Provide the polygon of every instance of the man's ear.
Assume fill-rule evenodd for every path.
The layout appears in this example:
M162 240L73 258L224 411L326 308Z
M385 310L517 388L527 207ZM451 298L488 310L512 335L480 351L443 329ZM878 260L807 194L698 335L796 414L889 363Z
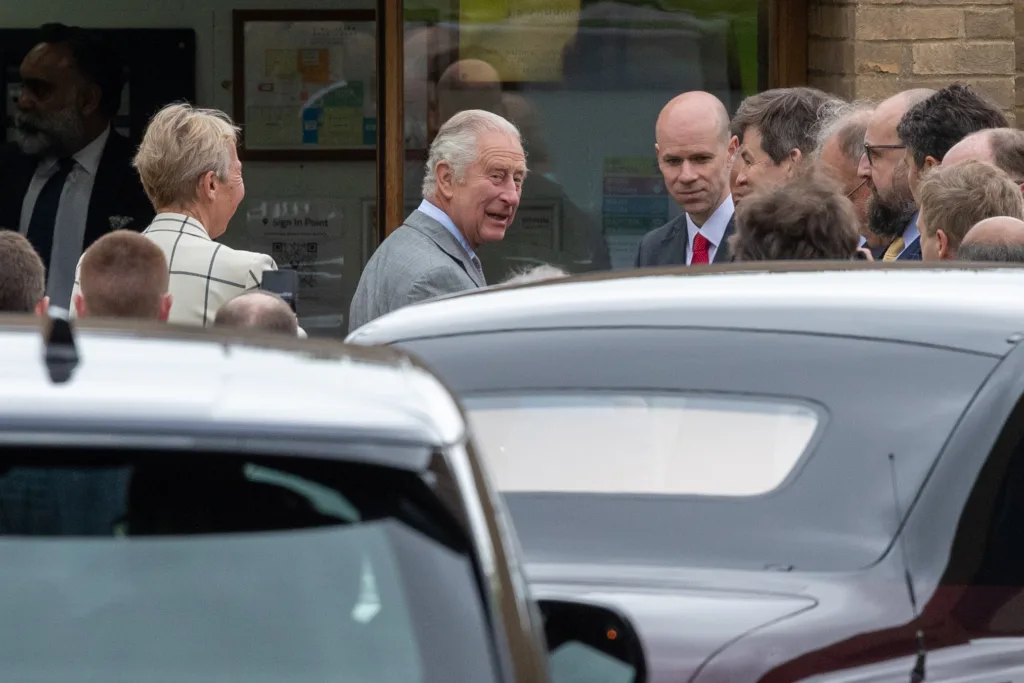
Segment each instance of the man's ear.
M656 158L660 159L660 148L657 142L655 144L655 148Z
M198 191L197 196L206 197L211 200L215 197L216 191L216 174L211 171L200 176L198 183Z
M948 237L942 229L936 229L936 239L937 237L939 247L938 252L940 260L951 260L952 258L949 247L950 247Z
M728 147L728 152L731 158L738 150L739 144L739 140L737 136L732 136L729 142Z
M45 296L35 305L34 312L37 317L43 318L47 316L49 304L49 296Z
M789 167L787 170L787 176L791 177L797 168L798 168L803 157L801 150L795 148L790 151L788 158L790 162Z
M435 168L435 175L438 191L442 196L449 200L453 197L455 181L453 169L447 161L441 161Z
M173 296L169 293L164 293L161 298L159 317L159 322L165 322L168 320L170 311L173 303Z
M91 116L101 107L102 91L100 87L96 85L89 85L80 89L79 103L82 114L86 116Z
M930 155L925 158L923 166L921 168L920 173L924 173L930 170L934 167L940 165L940 161Z
M73 296L73 305L75 309L76 315L79 318L83 318L87 317L87 311L85 299L80 293Z

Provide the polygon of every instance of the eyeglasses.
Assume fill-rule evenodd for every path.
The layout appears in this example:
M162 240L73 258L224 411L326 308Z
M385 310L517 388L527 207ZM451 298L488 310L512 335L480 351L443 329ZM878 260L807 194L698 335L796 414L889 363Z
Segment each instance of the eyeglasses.
M873 157L878 155L878 150L888 150L899 149L901 150L906 149L906 145L871 145L865 144L865 153L869 161L869 165L873 165Z

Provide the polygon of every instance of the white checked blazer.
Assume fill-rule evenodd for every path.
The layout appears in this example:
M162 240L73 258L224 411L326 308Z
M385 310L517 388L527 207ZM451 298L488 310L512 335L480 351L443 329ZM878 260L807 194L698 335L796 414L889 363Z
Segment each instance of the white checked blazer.
M258 288L261 284L264 270L277 270L277 264L269 255L233 249L212 240L202 225L193 218L177 213L160 213L142 233L161 248L169 265L169 291L173 298L168 322L183 325L208 326L212 324L220 306L244 292ZM79 279L76 273L74 294L79 293Z

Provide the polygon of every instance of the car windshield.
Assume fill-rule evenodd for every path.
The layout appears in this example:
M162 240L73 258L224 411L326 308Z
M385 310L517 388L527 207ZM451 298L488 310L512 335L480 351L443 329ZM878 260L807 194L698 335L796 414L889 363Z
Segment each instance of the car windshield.
M0 550L4 555L0 652L6 680L17 682L79 681L197 683L239 681L371 683L421 681L496 680L482 594L460 526L414 473L360 464L292 458L232 458L215 454L93 453L13 449L19 452L0 458Z
M760 520L753 527L750 515L769 515L778 508L782 491L796 478L827 423L827 412L811 402L784 398L628 390L548 391L474 393L463 397L475 439L499 490L505 496L528 561L604 563L639 561L649 564L760 568L804 554L793 534L774 535Z

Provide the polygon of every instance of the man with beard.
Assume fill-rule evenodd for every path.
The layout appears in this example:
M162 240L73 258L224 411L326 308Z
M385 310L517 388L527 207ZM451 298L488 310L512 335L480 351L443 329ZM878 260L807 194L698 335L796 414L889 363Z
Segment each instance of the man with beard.
M730 188L730 169L732 158L739 144L737 138L730 135L728 114L722 102L715 96L705 92L694 91L677 96L664 107L656 123L656 151L659 167L669 194L686 213L647 234L640 243L635 262L636 267L717 263L731 260L727 239L734 230L734 208Z
M886 240L886 247L873 250L874 257L885 261L900 260L921 260L921 251L917 221L917 209L909 184L905 147L900 141L897 132L898 123L910 108L936 93L930 89L915 89L899 93L882 102L875 110L869 119L865 137L865 153L860 162L858 172L860 177L867 180L872 192L868 205L868 218L870 230Z
M69 308L77 263L85 248L110 231L127 228L141 232L155 216L131 163L133 148L127 139L111 130L111 121L119 109L124 79L123 70L114 53L93 34L81 28L52 24L42 26L39 43L25 56L20 67L22 86L14 121L16 142L0 151L0 226L25 234L39 254L47 270L47 293L54 306Z

